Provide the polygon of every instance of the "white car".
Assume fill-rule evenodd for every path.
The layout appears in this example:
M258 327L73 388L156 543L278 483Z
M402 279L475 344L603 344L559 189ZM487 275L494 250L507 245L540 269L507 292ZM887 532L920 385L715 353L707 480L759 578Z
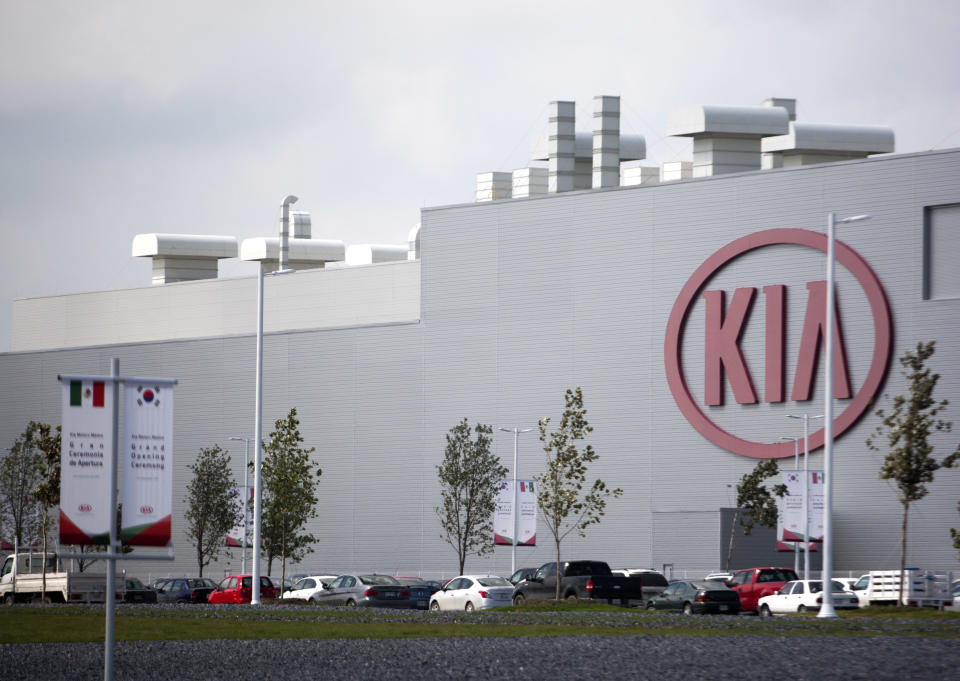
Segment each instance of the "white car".
M462 575L451 580L440 590L432 595L429 606L431 611L450 610L461 610L470 611L511 605L514 587L508 579L492 575Z
M317 602L318 598L317 595L327 587L337 576L335 575L315 575L301 578L295 583L291 589L282 595L281 599L299 600L311 602Z
M821 608L823 584L821 580L798 580L786 583L777 593L759 598L759 615L764 616L810 611L817 611ZM843 585L835 580L831 580L832 588L832 598L835 609L854 609L859 607L857 596L845 590Z

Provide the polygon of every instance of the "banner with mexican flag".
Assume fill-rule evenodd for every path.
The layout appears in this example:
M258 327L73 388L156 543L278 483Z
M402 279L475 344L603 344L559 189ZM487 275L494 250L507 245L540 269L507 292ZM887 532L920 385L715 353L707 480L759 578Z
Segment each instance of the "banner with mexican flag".
M111 513L110 504L110 460L113 443L113 391L111 377L76 377L62 376L61 496L60 505L60 543L77 545L108 544Z
M124 414L124 436L121 451L123 478L121 538L124 544L146 546L169 546L171 538L173 447L173 395L174 379L150 379L150 384L128 382L124 384L123 398Z
M519 510L516 520L517 546L536 546L536 498L534 490L534 481L530 479L517 480L517 499ZM496 502L496 509L494 517L494 544L512 546L514 541L514 522L513 507L514 497L512 480L504 479L499 482L499 490Z

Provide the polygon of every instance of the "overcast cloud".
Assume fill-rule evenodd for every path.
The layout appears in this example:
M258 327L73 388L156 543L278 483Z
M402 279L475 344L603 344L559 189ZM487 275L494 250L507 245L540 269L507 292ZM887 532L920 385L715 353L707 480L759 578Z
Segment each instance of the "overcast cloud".
M13 298L150 284L150 261L129 256L134 234L150 232L267 236L276 234L280 199L292 192L301 198L296 208L312 212L314 236L354 243L404 243L421 207L473 201L476 172L525 167L532 137L545 129L548 101L577 99L579 128L588 129L592 95L621 95L624 131L646 135L649 162L689 159L689 144L663 136L669 111L686 104L753 105L771 96L796 98L801 121L890 125L897 135L897 153L960 146L960 4L954 0L663 1L591 2L327 2L0 0L0 282L0 352L10 348ZM255 273L254 264L229 261L220 268L228 277Z

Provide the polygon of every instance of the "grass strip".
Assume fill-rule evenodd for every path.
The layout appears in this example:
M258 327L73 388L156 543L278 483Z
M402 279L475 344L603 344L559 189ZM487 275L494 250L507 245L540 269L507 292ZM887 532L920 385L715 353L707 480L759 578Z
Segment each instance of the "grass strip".
M826 621L807 618L791 618L791 627L767 626L767 620L739 620L736 626L717 628L711 618L653 617L640 613L632 614L615 623L607 621L590 622L590 617L548 622L514 621L507 612L492 621L478 617L476 622L467 621L474 615L463 616L457 621L395 622L369 619L356 611L325 610L321 613L307 610L259 611L246 609L190 612L141 609L119 610L116 620L116 641L158 640L263 639L340 639L624 635L772 635L781 636L810 635L960 637L960 629L949 625L940 630L911 631L909 621L889 629L889 620L882 628L863 622ZM103 642L105 622L103 609L90 608L64 609L24 608L0 609L0 643Z

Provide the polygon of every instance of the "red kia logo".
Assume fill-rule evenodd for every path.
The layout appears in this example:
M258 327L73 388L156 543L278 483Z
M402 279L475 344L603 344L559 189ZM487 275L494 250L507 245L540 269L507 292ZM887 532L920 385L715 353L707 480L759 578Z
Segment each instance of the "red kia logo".
M93 508L92 505L88 504L79 504L78 507L78 511L82 513L88 513L92 512Z
M784 401L787 397L796 402L810 401L826 309L826 286L824 281L807 282L807 303L792 391L786 395L784 379L784 314L785 286L777 284L762 286L766 314L765 347L766 351L764 393L759 395L738 343L758 289L746 287L736 289L727 307L724 291L703 291L712 276L746 253L766 247L784 244L800 245L825 253L828 239L824 234L798 229L772 229L743 237L725 246L708 258L690 277L674 304L668 321L664 345L664 359L669 387L680 410L695 429L714 444L734 453L753 458L782 458L794 455L794 442L757 442L741 438L724 430L707 416L691 392L681 361L685 326L690 311L702 293L705 308L704 405L712 407L723 405L723 376L728 379L737 404L754 404L761 398L772 403ZM836 335L833 396L838 399L852 398L834 422L834 435L838 436L850 427L866 411L885 378L892 347L892 324L888 300L878 278L863 258L838 240L835 245L836 260L851 273L865 293L872 316L874 337L873 353L866 378L854 396L852 392L841 333ZM823 445L822 428L809 436L811 451Z
M145 505L140 507L139 512L140 510L140 514L147 515L153 514L154 510L153 506Z

